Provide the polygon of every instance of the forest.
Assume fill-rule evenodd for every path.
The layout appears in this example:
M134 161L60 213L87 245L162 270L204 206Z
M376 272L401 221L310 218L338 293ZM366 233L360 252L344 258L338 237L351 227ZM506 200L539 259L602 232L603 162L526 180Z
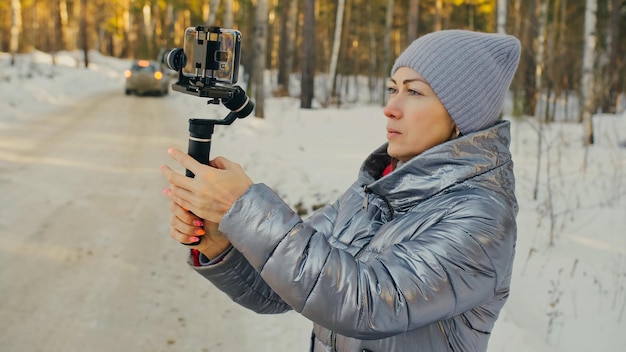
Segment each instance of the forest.
M201 25L212 25L240 30L243 34L241 63L246 72L247 90L256 100L256 116L263 117L263 97L289 95L294 82L299 82L298 93L302 108L311 108L316 85L322 84L323 97L318 103L322 106L349 104L348 92L360 82L367 82L370 103L384 104L383 86L395 57L414 39L428 32L445 29L462 29L513 34L521 40L523 49L520 65L512 85L512 116L535 116L542 124L557 120L581 123L585 126L585 144L593 144L592 115L598 113L618 113L624 110L626 85L626 1L615 0L300 0L6 0L0 3L0 51L15 55L36 50L52 54L61 51L79 50L84 53L84 67L89 65L89 50L95 50L107 56L132 59L155 59L163 50L182 46L186 27ZM258 72L270 73L272 91L265 91L264 76Z

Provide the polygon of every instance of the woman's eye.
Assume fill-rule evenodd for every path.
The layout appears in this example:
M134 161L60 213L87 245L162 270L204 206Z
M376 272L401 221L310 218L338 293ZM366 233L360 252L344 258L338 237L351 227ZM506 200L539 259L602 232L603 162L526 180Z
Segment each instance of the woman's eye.
M393 87L387 87L386 89L387 93L391 95L391 94L395 94L397 93L397 89Z
M419 91L411 89L408 89L408 94L412 96L420 96L422 95Z

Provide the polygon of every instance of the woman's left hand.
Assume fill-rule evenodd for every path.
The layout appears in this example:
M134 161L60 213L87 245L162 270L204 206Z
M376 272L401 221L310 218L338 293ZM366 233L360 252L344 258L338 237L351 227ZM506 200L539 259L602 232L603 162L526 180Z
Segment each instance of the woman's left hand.
M240 165L222 157L218 157L210 162L210 166L200 163L187 154L172 147L168 152L172 158L185 168L194 173L194 178L188 177L173 170L167 166L162 166L161 171L170 184L170 189L163 190L165 194L174 202L201 218L218 224L232 205L253 183L244 171Z

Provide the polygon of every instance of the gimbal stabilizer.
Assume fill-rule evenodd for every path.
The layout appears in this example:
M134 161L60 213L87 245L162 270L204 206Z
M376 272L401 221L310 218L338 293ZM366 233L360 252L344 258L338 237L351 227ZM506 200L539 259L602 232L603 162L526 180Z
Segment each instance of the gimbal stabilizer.
M182 49L176 48L166 53L163 58L163 63L171 69L178 71L178 81L172 85L173 90L183 93L211 99L207 103L214 104L221 103L231 111L225 118L220 120L208 119L189 119L189 135L188 154L200 163L208 165L212 136L215 125L230 125L238 118L244 118L254 111L254 104L249 98L241 87L218 85L212 74L206 75L219 67L219 62L208 60L215 57L215 53L206 53L203 57L207 59L199 65L202 69L196 71L200 74L188 75L184 73L183 69L187 63L187 57ZM213 51L217 50L218 45L208 45L203 47ZM186 169L186 176L191 177L196 176L190 171ZM212 27L210 31L219 32L219 28ZM199 241L188 245L193 246L201 243Z

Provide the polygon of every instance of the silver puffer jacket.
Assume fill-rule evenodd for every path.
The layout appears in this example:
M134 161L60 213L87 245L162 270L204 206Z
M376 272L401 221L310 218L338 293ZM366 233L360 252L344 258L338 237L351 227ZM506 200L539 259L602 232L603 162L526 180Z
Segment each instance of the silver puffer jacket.
M485 351L495 321L508 296L516 236L517 203L514 194L513 164L509 150L510 124L504 120L493 127L436 146L405 163L386 176L380 177L382 170L390 161L385 145L370 155L363 164L356 182L333 204L322 209L304 221L267 186L256 184L237 200L222 220L219 228L231 241L233 248L220 264L194 268L239 304L260 313L278 313L293 309L314 322L311 351L372 352L413 351Z

